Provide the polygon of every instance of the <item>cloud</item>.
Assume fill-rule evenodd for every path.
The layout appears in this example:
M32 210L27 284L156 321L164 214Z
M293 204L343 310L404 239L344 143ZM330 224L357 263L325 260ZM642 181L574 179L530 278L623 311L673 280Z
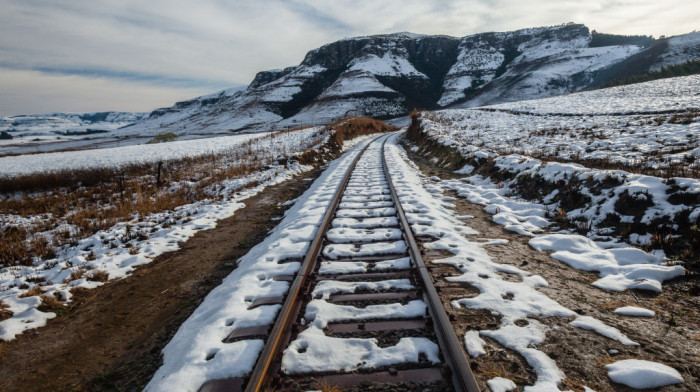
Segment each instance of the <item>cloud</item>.
M207 93L209 89L159 87L104 78L93 78L76 75L68 75L48 74L35 71L0 69L0 85L2 89L0 96L0 116L26 114L57 112L86 112L112 110L119 111L147 111L160 107L170 106L175 102Z
M421 33L460 36L487 31L505 31L528 27L554 25L571 21L586 24L592 29L607 33L669 35L685 33L695 29L700 11L693 3L683 0L668 0L662 5L656 0L592 0L585 2L569 0L553 1L513 0L382 0L267 0L263 2L252 0L202 0L195 2L180 0L73 0L66 2L43 0L3 0L3 11L0 15L0 67L13 70L44 71L45 76L76 75L85 80L99 79L116 83L122 81L159 91L189 91L194 86L210 91L238 84L247 84L258 71L298 64L309 50L345 37L406 31ZM112 104L108 96L100 100L107 110ZM5 94L6 87L1 85L0 94ZM30 104L26 111L36 111Z

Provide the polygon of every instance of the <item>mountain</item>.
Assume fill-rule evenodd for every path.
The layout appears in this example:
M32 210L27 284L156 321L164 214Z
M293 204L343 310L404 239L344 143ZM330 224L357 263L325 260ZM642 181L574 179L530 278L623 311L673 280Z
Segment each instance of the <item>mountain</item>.
M348 115L365 115L378 118L390 118L403 115L414 108L433 109L450 106L467 107L552 96L586 89L635 72L644 72L679 63L700 60L700 32L657 41L649 37L630 37L591 33L585 25L569 24L561 26L534 28L502 33L482 33L461 38L400 33L344 39L310 51L298 66L258 73L251 84L245 89L223 92L178 103L172 107L156 110L146 119L124 129L124 133L143 134L166 128L176 133L228 134L241 131L261 131L292 126L324 123ZM627 67L613 67L640 58L647 58L642 69L631 70Z
M481 33L460 38L455 37L401 33L350 38L331 43L310 51L299 65L281 69L259 72L247 87L231 89L177 103L172 107L157 109L135 123L103 137L102 146L129 143L143 143L159 133L171 132L182 138L198 138L242 132L259 132L283 128L327 123L347 115L362 115L384 119L402 116L414 108L435 109L446 107L470 107L551 96L604 86L611 82L691 61L700 62L700 33L696 32L676 37L660 39L642 36L621 36L592 32L584 25L570 23L565 25L524 29L510 32Z

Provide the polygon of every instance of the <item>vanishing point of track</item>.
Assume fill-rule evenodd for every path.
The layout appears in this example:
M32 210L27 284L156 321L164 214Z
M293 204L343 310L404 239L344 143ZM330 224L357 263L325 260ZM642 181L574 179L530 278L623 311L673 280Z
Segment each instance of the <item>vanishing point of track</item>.
M227 342L253 338L265 338L265 345L251 374L245 377L209 381L200 388L200 392L292 390L303 390L304 381L314 380L307 390L319 385L334 386L356 390L372 385L374 390L412 390L417 385L428 386L427 390L475 392L479 390L466 358L432 282L390 177L384 154L385 136L371 141L354 159L336 193L296 276L280 276L275 279L289 281L291 285L286 297L259 298L249 306L279 304L283 305L273 325L235 329L227 338ZM363 368L354 372L330 371L287 374L282 368L283 352L308 325L304 325L303 310L312 299L314 287L321 281L358 282L373 282L408 278L414 286L410 289L367 290L359 292L335 294L325 298L331 303L358 306L404 303L422 299L428 311L417 317L377 318L366 320L350 320L330 323L323 329L326 335L337 337L370 337L392 341L404 336L421 336L436 341L439 347L441 363L422 360L374 369ZM342 272L319 268L325 263L365 265L365 270Z

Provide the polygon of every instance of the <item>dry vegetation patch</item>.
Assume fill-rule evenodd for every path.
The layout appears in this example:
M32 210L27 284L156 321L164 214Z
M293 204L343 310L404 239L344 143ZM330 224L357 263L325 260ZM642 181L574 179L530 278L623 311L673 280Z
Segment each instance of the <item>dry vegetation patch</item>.
M13 314L14 313L9 310L9 306L0 300L0 321L10 318Z

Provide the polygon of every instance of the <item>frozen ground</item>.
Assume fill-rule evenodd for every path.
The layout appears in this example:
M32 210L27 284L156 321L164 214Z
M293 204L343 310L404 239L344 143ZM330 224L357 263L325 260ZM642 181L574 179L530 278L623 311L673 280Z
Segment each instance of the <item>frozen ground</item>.
M420 120L425 133L440 144L454 148L470 163L456 172L467 176L459 181L449 181L444 184L472 202L484 205L496 222L517 233L533 236L550 226L566 230L567 238L560 247L541 239L532 239L532 245L541 250L554 251L554 257L577 268L599 271L601 278L595 285L613 290L633 288L661 291L661 281L683 275L681 266L667 266L664 252L673 252L674 258L688 261L692 254L672 245L688 241L700 218L700 179L671 175L675 173L697 175L700 137L697 104L700 76L689 76L539 100L500 105L489 109L451 110L425 114ZM672 120L677 114L649 115L663 120L637 123L634 115L596 115L599 110L619 111L626 96L630 97L625 108L627 112L664 111L674 106L684 111L686 121ZM616 161L629 171L590 168L585 165ZM653 250L649 256L640 256L619 241ZM659 169L651 173L668 174L667 178L633 172L653 167ZM642 263L646 273L633 266ZM574 233L587 235L591 241ZM551 157L565 162L550 161Z
M606 89L578 93L536 100L522 101L473 109L446 110L424 114L421 118L424 129L443 144L457 147L467 156L493 156L497 154L512 153L571 161L601 160L621 163L621 167L638 165L649 168L665 168L676 165L697 169L700 162L700 92L700 74Z
M249 140L260 137L266 134L243 134L234 136L226 136L206 139L175 141L165 143L136 145L90 150L55 152L27 155L0 157L0 175L8 175L13 176L41 172L100 167L115 167L133 163L147 163L200 155L221 153L231 149Z

